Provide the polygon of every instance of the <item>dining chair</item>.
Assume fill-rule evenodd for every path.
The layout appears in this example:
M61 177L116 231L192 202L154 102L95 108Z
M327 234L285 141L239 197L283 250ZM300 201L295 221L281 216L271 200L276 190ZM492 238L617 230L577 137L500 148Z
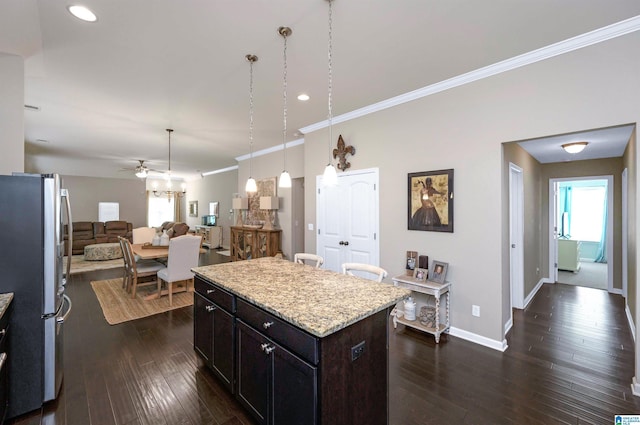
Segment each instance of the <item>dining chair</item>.
M133 252L130 241L125 238L121 238L120 240L126 250L125 259L126 257L125 263L127 270L129 282L126 286L130 286L131 298L135 299L138 286L144 286L157 283L157 279L140 281L141 279L156 276L157 272L165 266L152 260L147 260L135 261Z
M169 305L172 305L172 296L174 292L173 284L181 284L181 292L189 289L189 284L193 285L193 281L194 275L191 269L197 267L200 253L200 246L203 239L199 236L187 235L171 238L169 245L167 265L157 272L159 291L161 288L162 281L167 283L167 290L169 297Z
M387 275L387 271L382 268L375 266L367 264L361 263L343 263L342 268L343 274L361 277L370 279L374 274L375 278L370 280L375 280L380 283ZM358 274L354 274L353 271L362 272Z
M132 229L132 243L137 244L152 243L154 237L156 233L156 229L153 227L140 227Z
M118 240L123 256L124 265L123 282L122 287L127 291L129 290L130 282L130 272L131 268L129 255L128 250L123 241L124 237L118 236Z
M305 261L315 262L315 268L320 268L324 262L324 258L321 256L315 254L305 253L296 253L294 256L294 262L302 264L306 264Z

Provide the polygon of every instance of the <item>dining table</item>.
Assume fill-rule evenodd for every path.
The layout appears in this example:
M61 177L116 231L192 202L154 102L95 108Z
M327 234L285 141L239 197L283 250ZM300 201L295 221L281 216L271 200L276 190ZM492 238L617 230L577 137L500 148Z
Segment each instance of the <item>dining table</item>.
M169 251L169 246L152 245L138 244L131 244L133 253L137 258L145 260L150 259L167 259ZM200 247L200 253L205 253L206 249Z
M167 259L169 254L169 246L160 246L140 244L131 244L133 254L142 260L157 259ZM145 300L152 300L168 294L168 290L166 289L158 288L158 290L142 298ZM200 253L207 252L202 246L200 249Z

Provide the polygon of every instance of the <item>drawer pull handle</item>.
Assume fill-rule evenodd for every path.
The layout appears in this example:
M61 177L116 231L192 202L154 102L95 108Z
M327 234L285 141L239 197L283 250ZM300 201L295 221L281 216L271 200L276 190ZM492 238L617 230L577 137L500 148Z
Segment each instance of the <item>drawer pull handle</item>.
M270 328L274 323L275 322L264 322L263 324L263 328L266 329Z
M263 343L262 345L261 343L261 350L264 351L265 354L268 355L275 350L275 346L271 346L267 343Z
M216 308L216 307L211 305L207 305L206 307L205 305L205 308L207 312L211 312L215 310Z
M205 292L208 294L214 293L216 291L213 289L209 289Z

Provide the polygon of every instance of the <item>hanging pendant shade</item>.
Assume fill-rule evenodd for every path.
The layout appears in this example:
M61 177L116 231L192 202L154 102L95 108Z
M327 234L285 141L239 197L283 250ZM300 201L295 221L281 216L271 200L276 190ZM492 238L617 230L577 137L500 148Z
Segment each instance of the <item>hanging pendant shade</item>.
M256 193L257 191L257 185L255 179L251 177L248 178L245 188L245 191L248 193Z
M337 184L337 173L332 161L332 81L332 0L328 0L329 5L328 24L329 29L328 34L328 126L329 148L329 162L324 171L323 176L323 184L326 186L332 186Z
M258 57L248 53L245 57L250 65L250 73L249 96L249 100L250 106L249 110L250 114L249 134L250 148L249 167L250 165L250 175L245 187L245 191L249 194L253 194L257 192L257 185L255 180L252 176L252 163L253 141L253 63L257 61Z
M291 28L283 26L278 28L278 33L282 36L284 41L283 58L283 132L283 170L280 176L279 183L279 187L284 188L291 188L291 179L290 175L286 170L286 144L287 122L287 39L292 33Z

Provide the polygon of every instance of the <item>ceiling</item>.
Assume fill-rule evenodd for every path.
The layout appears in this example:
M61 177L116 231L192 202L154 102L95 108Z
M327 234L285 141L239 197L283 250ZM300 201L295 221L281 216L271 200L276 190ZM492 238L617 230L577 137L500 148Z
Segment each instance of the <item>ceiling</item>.
M174 128L171 141L171 169L186 180L205 172L237 164L235 158L249 153L249 66L244 55L251 53L260 57L254 68L254 151L282 144L282 102L283 40L276 28L285 25L294 29L288 40L288 86L287 141L300 139L299 129L327 119L327 76L328 2L324 0L83 0L99 16L96 23L81 22L68 13L65 2L46 0L3 0L0 4L0 51L25 57L25 103L40 110L25 109L26 171L109 177L133 177L133 172L121 172L120 167L132 168L142 159L149 168L167 169L168 147L166 128ZM636 0L522 0L455 1L417 0L334 0L333 5L333 111L334 117L522 54L639 15L640 3ZM300 103L295 96L305 92L311 99Z

